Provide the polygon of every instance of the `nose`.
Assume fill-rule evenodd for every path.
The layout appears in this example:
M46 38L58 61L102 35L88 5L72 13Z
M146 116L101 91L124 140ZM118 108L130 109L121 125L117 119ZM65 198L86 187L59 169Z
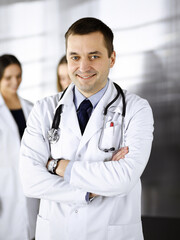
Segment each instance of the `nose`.
M81 59L79 67L79 69L81 72L85 72L89 71L91 67L90 66L90 61L87 59Z

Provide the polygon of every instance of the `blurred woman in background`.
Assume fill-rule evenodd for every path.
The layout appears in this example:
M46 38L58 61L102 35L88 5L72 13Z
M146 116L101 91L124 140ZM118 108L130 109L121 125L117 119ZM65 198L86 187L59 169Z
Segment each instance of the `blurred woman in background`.
M65 54L60 60L57 67L57 88L58 92L60 92L67 88L71 82L71 80L68 74L67 60Z
M34 239L35 233L36 218L37 216L39 204L39 200L35 199L26 198L23 193L22 187L20 181L18 168L19 160L20 141L26 126L26 121L32 107L32 103L18 96L17 91L22 79L22 69L21 64L15 56L7 54L0 56L0 239L9 240L27 240Z

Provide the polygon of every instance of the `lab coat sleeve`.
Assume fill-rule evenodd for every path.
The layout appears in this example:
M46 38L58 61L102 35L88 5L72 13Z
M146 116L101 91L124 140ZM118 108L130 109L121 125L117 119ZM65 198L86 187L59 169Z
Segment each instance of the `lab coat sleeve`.
M47 111L48 107L42 107L39 101L32 110L27 122L27 127L23 136L21 145L20 156L20 174L25 195L31 197L50 200L58 202L70 203L77 202L86 204L85 195L86 197L86 191L84 191L80 188L73 186L68 183L64 181L64 179L56 175L49 173L46 167L47 162L50 156L49 144L45 135L48 129L46 129L46 121L52 117L48 115L51 114Z
M143 99L139 98L138 101L127 104L127 110L125 128L125 145L129 147L129 153L125 157L125 158L118 161L98 162L76 161L72 167L71 173L70 184L75 187L78 187L90 192L103 196L112 196L119 195L123 196L127 195L139 180L141 175L143 172L148 161L150 154L153 136L153 117L151 109L147 101Z

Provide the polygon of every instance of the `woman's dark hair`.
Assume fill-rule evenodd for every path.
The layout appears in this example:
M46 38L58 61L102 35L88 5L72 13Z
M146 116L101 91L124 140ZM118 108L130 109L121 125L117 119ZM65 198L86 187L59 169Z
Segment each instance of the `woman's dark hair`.
M69 36L77 34L78 35L83 35L95 32L99 32L103 34L106 48L107 48L108 52L108 56L109 58L114 50L113 44L113 40L114 36L112 30L105 24L100 20L95 18L89 17L85 18L80 19L71 25L67 32L65 33L66 45L66 49L67 47L67 41Z
M66 55L64 55L60 60L57 66L57 86L58 92L61 92L62 91L62 87L60 81L58 73L58 69L61 64L67 64L67 62Z
M7 67L12 64L17 64L21 69L22 72L22 68L21 64L17 58L13 55L7 54L3 54L5 55L1 55L0 58L0 81L3 78L4 72Z

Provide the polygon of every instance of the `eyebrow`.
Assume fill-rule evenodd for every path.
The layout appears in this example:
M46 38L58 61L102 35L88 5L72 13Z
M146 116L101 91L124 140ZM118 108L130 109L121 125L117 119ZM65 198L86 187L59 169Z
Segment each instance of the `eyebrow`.
M92 52L87 53L90 55L96 54L101 55L103 54L99 51L94 51ZM70 56L75 55L80 55L76 52L70 52L69 54Z
M98 51L93 51L95 52L89 52L90 55L95 54L101 55L102 53Z
M73 55L78 55L78 53L74 52L70 52L69 54L70 56Z

